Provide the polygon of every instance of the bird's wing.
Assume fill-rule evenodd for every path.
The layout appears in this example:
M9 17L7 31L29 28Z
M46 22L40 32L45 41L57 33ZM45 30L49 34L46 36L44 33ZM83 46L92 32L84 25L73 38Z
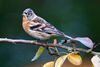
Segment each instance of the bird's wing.
M55 35L63 35L63 33L61 31L58 30L52 25L46 21L43 18L40 17L38 17L34 19L33 22L35 22L35 23L41 23L37 25L30 28L34 28L37 27L37 29L35 29L36 30L38 31L44 32L49 34L55 34ZM42 28L39 28L41 26ZM43 25L44 25L44 26ZM43 27L42 26L43 26ZM33 30L34 30L34 29Z

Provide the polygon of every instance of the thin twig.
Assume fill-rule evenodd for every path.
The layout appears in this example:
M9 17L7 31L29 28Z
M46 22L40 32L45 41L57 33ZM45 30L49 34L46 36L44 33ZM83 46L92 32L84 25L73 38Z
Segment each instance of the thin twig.
M22 44L30 44L38 46L49 47L56 47L68 50L73 50L73 48L72 47L64 46L66 45L56 44L57 45L53 44L49 44L51 43L47 44L38 42L34 40L33 42L33 40L29 40L17 39L12 39L4 38L0 38L0 43L9 43ZM89 50L80 48L76 48L76 50L87 53L90 53L96 55L100 55L100 52L90 51L90 48Z

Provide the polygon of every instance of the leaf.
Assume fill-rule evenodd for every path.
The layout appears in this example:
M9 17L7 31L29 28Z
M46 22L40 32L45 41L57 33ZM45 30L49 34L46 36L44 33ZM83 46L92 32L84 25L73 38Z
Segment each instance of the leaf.
M45 67L54 67L54 61L51 61L46 63L42 66Z
M81 43L89 48L93 48L94 43L93 43L91 39L87 37L79 37L72 39L80 42L81 42Z
M70 62L75 65L80 65L82 63L82 59L80 55L75 53L70 53L70 55L69 53L67 57Z
M65 55L60 57L56 60L55 65L54 67L61 67L66 59L67 57L67 55Z
M98 55L94 55L96 56L93 56L91 60L93 64L93 67L100 67L100 57L99 59Z
M41 48L40 46L37 52L31 61L34 61L38 59L42 54L44 50L44 47L41 46Z

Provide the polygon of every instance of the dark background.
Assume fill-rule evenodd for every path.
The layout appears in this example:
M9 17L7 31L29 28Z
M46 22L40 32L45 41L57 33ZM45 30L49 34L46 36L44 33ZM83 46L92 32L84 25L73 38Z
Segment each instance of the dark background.
M23 39L33 39L33 38L26 34L22 28L22 13L24 9L28 8L32 8L35 12L38 15L44 18L49 22L55 26L60 30L64 32L64 33L73 37L81 36L82 37L86 37L86 36L91 38L95 43L99 43L100 41L100 21L100 1L98 0L0 0L0 37L3 38L3 37L6 38ZM49 55L48 55L46 51L39 60L35 62L32 62L30 61L33 57L38 47L36 46L29 45L25 45L17 44L19 45L9 44L0 44L0 67L20 67L27 66L32 64L33 66L34 67L38 67L34 65L36 65L42 62L48 61L47 60ZM96 51L100 51L99 49L100 47L99 47L94 50ZM53 58L51 57L48 59L53 60ZM41 65L40 67L42 67Z

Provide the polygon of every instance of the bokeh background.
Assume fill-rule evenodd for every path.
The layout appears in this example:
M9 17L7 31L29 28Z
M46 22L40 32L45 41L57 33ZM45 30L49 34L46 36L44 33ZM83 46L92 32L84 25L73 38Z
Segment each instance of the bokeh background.
M24 9L28 8L32 8L35 12L38 15L44 18L49 22L59 29L68 35L72 36L73 37L81 36L82 37L86 37L86 36L91 38L95 43L99 43L100 41L100 27L99 29L100 23L100 1L98 0L0 0L0 37L3 38L3 37L6 38L23 39L33 39L33 38L26 34L22 28L22 13ZM2 44L1 42L0 47L0 67L42 67L42 64L46 62L54 59L54 57L52 57L45 51L41 57L40 59L35 62L31 62L30 60L32 59L34 55L37 50L38 47L36 46L25 44L26 45L17 44L19 45L9 44ZM83 60L85 61L81 67L91 67L91 65L90 66L83 66L87 64L92 64L90 62L90 58L89 60L88 55L85 55L86 58L88 58L88 60ZM94 50L96 51L100 51L99 47ZM68 67L76 67L72 65ZM70 63L67 64L71 65ZM66 67L66 66L67 65L63 66Z

